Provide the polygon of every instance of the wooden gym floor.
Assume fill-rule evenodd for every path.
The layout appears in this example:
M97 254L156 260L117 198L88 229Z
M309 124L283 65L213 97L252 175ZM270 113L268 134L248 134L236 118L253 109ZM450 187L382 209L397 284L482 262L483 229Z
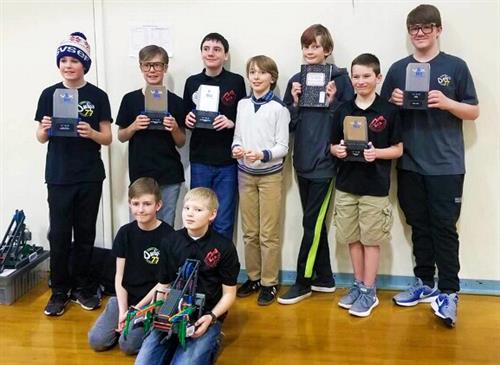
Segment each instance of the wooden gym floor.
M387 364L422 365L433 364L500 365L500 297L460 295L458 324L455 329L446 328L433 314L428 304L423 304L410 308L398 308L390 302L393 292L379 291L380 304L369 318L354 318L335 304L345 289L339 289L335 294L323 294L313 293L312 297L296 305L286 306L275 304L268 307L258 307L255 296L237 300L224 325L223 351L217 361L217 365L330 364ZM46 284L42 283L11 306L0 305L0 364L11 365L24 364L84 365L133 364L135 358L125 356L117 349L97 354L88 348L86 335L88 330L101 311L87 312L74 304L68 305L66 313L60 318L48 318L42 312L50 294Z

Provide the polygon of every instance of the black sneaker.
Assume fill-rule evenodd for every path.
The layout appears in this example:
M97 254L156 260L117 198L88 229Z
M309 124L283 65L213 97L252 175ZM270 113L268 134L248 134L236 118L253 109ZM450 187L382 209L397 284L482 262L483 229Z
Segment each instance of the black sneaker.
M311 296L312 292L310 287L306 287L298 284L294 284L294 285L290 287L288 291L284 294L278 297L277 301L281 304L294 304L299 302L305 299L310 296Z
M260 290L261 284L260 285L260 280L253 281L249 279L237 289L237 296L240 297L246 297Z
M65 312L65 307L69 301L69 296L65 293L61 292L57 292L52 294L45 308L44 314L48 316L60 316Z
M314 279L312 282L311 286L311 290L316 292L331 293L335 292L336 288L335 284L335 280L333 277L329 280L322 280Z
M79 304L83 309L88 310L94 310L100 307L101 301L97 295L97 294L84 289L78 289L72 291L71 296L71 300L75 303Z
M265 306L272 304L276 298L277 292L277 286L273 286L265 287L267 286L262 286L257 301L258 305Z

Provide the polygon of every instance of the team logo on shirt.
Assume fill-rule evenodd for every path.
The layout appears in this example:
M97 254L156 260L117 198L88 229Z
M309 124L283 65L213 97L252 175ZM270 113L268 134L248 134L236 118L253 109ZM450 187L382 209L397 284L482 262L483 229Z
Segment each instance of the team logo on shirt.
M227 106L230 106L235 104L236 98L236 93L234 90L230 90L223 94L222 98L221 99L223 104Z
M446 87L450 85L451 81L451 77L445 73L437 78L438 82L441 86L445 86Z
M204 259L205 264L209 267L212 268L216 267L220 260L221 255L217 248L214 248L212 251L208 252Z
M369 129L375 132L380 132L384 130L387 124L387 122L384 116L382 115L375 117L369 124Z
M80 101L78 105L78 111L81 117L90 117L93 115L95 107L90 101Z
M143 251L143 256L145 260L148 264L156 265L159 261L160 253L159 249L155 247L150 247Z

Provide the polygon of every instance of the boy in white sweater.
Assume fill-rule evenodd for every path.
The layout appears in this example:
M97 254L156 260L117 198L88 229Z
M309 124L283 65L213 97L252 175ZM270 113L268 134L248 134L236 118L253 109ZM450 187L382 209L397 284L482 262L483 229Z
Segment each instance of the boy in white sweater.
M247 63L246 72L252 91L252 95L239 101L237 111L237 119L232 147L232 154L238 161L238 183L245 248L245 258L248 280L237 290L237 296L245 297L260 290L258 305L269 305L276 299L281 253L280 224L283 174L282 173L284 159L288 151L290 113L280 99L273 93L278 77L278 70L275 62L267 56L260 55L251 58Z

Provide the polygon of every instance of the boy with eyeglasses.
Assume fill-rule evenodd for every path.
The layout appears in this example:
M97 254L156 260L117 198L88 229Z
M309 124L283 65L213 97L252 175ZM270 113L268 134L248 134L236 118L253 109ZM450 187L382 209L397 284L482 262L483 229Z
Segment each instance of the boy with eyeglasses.
M180 148L184 145L186 137L183 124L183 106L182 99L171 91L167 91L168 116L164 117L163 122L165 130L157 130L147 129L151 119L144 115L145 105L145 87L126 94L122 99L116 122L119 127L118 138L121 142L129 141L129 173L130 183L141 177L150 177L155 179L160 186L163 204L157 216L170 225L174 225L176 207L181 185L184 180L184 172L180 157L176 147ZM150 45L141 49L139 53L139 66L147 86L162 86L167 72L169 60L167 52L161 47L154 45Z
M190 76L186 81L184 91L185 125L192 130L190 142L191 188L206 187L215 191L220 204L217 216L213 225L214 230L232 240L235 215L237 183L237 169L231 150L238 102L246 95L245 84L242 76L228 71L224 68L224 64L229 58L229 43L220 33L209 33L202 40L200 47L202 60L205 67L201 73ZM220 87L219 112L213 123L213 129L196 128L196 119L194 114L195 102L198 98L198 90L201 84Z
M413 253L415 257L415 269L416 283L407 291L397 294L393 299L399 306L413 306L421 302L431 302L434 313L452 328L456 322L459 285L459 242L456 224L460 214L465 169L464 162L464 147L462 127L463 120L475 120L479 115L478 101L473 81L466 63L459 58L440 51L438 41L442 31L441 17L438 9L431 5L419 5L407 15L407 28L414 50L413 54L393 64L389 70L380 94L398 106L403 106L403 91L405 83L406 66L413 62L425 62L430 64L430 90L428 94L428 110L402 109L402 132L404 153L398 162L398 199L407 221L412 228ZM439 283L433 282L437 266Z

